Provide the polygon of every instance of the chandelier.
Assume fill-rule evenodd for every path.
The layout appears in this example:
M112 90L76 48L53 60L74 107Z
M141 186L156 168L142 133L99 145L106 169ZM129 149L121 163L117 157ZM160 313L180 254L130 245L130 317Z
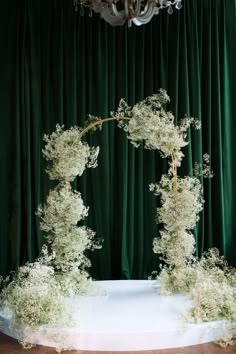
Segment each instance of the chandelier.
M83 13L85 7L89 8L89 13L91 17L93 12L100 14L103 19L111 25L114 26L122 25L127 22L129 27L134 23L137 26L148 23L152 18L153 16L158 14L161 9L167 8L167 12L172 15L173 11L173 5L178 10L182 8L181 0L74 0L75 9L77 10L79 5L81 8L81 13Z

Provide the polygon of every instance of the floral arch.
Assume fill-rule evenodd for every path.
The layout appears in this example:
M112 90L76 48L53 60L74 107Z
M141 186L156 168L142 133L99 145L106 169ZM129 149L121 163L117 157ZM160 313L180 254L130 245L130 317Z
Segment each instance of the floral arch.
M95 238L95 232L84 226L78 226L78 222L87 216L89 210L84 205L80 193L72 189L71 183L77 176L81 176L86 168L96 167L99 147L91 147L81 139L87 131L101 126L104 122L116 120L120 128L124 129L132 144L137 147L143 142L145 148L159 151L162 157L169 159L169 171L161 177L160 183L151 184L149 187L156 195L160 195L161 207L157 209L157 222L162 224L163 228L153 242L153 250L160 255L164 263L154 276L160 283L162 294L181 293L189 295L193 305L186 316L189 321L203 321L223 319L231 321L232 325L224 341L231 344L235 342L236 302L236 270L229 267L217 249L210 250L200 259L194 258L195 242L192 231L199 219L199 214L203 207L203 191L199 176L212 177L212 173L209 167L209 157L206 153L203 157L203 164L196 164L195 176L178 177L177 170L184 156L182 148L188 144L186 131L191 127L200 129L200 121L191 117L186 117L180 121L180 125L175 125L173 114L164 108L170 100L165 90L160 90L158 94L151 96L131 107L122 99L117 109L110 118L103 119L91 116L86 128L74 127L66 131L58 124L53 134L44 136L45 144L43 154L49 164L47 169L50 179L58 181L56 187L50 191L45 204L40 206L37 213L41 220L40 227L46 234L48 246L44 245L40 257L33 263L28 263L18 269L14 276L0 279L2 290L0 294L0 305L7 309L13 317L14 325L22 325L35 331L40 325L73 324L73 315L64 300L64 296L82 295L95 290L88 272L90 261L84 253L87 249L95 249L101 247ZM25 342L30 341L26 335Z

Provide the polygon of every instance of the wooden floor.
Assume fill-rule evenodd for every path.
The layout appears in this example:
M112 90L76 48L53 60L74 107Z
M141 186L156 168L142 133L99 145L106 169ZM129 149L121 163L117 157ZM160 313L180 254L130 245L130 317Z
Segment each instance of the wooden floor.
M146 354L236 354L236 346L224 348L222 348L213 343L205 344L187 347L182 348L159 350L140 351L136 351L130 352L131 351L122 352L112 351L114 352L88 351L79 351L81 350L64 351L63 354L100 354L104 353L108 354L112 353L113 354ZM29 349L25 350L19 345L17 341L1 333L0 334L0 354L18 354L22 353L27 354L56 354L56 351L52 348L39 346Z

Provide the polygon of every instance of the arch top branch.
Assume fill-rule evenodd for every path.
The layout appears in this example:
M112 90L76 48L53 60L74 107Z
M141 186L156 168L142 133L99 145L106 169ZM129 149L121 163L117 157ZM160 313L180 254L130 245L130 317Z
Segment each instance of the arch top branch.
M81 131L78 137L80 139L90 130L96 126L101 124L105 122L119 120L129 120L132 118L124 117L110 117L106 118L100 119L90 124L84 129Z

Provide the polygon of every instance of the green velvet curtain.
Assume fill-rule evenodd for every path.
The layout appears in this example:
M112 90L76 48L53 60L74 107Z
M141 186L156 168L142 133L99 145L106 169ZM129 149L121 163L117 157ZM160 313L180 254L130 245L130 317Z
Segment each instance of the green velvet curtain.
M210 152L215 176L211 181L204 181L205 210L201 214L201 220L195 231L198 255L211 246L217 246L231 264L236 265L235 253L236 241L235 194L236 162L234 155L236 140L236 107L235 103L236 81L236 4L234 0L183 0L183 8L170 16L164 11L147 25L128 29L127 26L113 28L98 17L81 16L73 10L73 0L14 0L4 1L0 4L0 44L1 48L0 67L0 110L1 115L0 164L0 274L5 274L27 261L33 261L37 256L44 241L35 212L39 203L43 203L52 185L44 171L45 165L41 154L43 133L52 133L57 122L66 126L83 125L88 113L107 118L117 106L120 98L125 98L130 105L157 91L161 87L167 90L171 98L170 108L178 118L186 114L198 117L202 122L202 131L189 133L190 144L185 150L186 156L180 174L191 173L194 161L199 161L204 152ZM101 149L98 168L88 171L76 182L75 187L82 192L83 200L91 207L86 223L104 240L102 249L91 253L92 265L91 274L97 279L146 278L158 265L158 257L152 253L152 238L157 235L158 228L154 220L158 201L148 189L149 183L157 181L166 170L168 164L156 152L133 148L124 134L114 123L105 123L102 131L86 137L90 144L100 145Z

